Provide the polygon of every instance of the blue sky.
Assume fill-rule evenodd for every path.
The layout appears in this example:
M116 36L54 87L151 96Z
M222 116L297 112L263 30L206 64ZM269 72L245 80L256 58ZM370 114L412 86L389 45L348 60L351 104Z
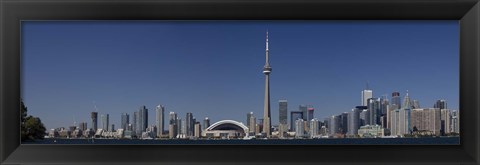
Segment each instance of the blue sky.
M271 80L272 124L278 124L278 99L288 99L288 111L298 110L299 104L309 104L315 107L315 117L321 118L349 111L361 102L361 92L368 82L375 98L387 94L390 98L392 91L399 91L403 99L407 89L411 98L419 100L421 107L432 107L436 99L446 99L450 109L458 109L459 95L459 30L458 21L122 21L24 21L22 25L22 96L31 115L40 117L48 129L73 125L74 120L91 124L89 116L96 105L100 114L110 113L110 120L118 129L121 113L131 114L145 104L149 110L149 123L154 124L155 105L162 104L166 106L166 114L174 110L182 119L189 111L199 120L208 117L214 122L224 119L231 119L246 123L246 113L251 112L259 119L263 116L264 77L262 70L265 60L265 32L269 31L270 62L272 69Z

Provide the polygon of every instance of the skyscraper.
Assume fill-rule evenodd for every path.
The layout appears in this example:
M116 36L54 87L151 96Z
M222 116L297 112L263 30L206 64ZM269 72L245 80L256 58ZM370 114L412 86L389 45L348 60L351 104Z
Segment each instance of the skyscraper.
M265 74L265 88L264 107L264 111L263 130L263 134L264 132L266 136L270 136L271 134L271 123L270 116L271 118L270 109L270 99L269 80L269 76L272 70L272 69L269 64L269 58L268 39L268 32L267 30L266 37L266 61L265 65L263 69L263 74Z
M328 127L329 125L329 133L331 136L335 136L335 134L340 133L340 120L339 116L336 116L334 115L330 117Z
M102 123L102 127L104 131L108 131L109 129L108 130L109 126L109 114L104 114L106 115L101 115Z
M399 135L401 135L402 136L406 134L410 134L412 132L411 121L410 122L411 116L411 111L412 107L411 103L412 103L410 99L407 91L402 108L399 110L398 115L398 126L397 124Z
M367 105L369 112L370 118L369 124L371 125L380 124L381 109L381 103L379 98L369 98L371 99L367 99Z
M81 122L79 125L79 129L83 131L87 130L88 129L87 124L87 122Z
M189 111L186 115L185 122L186 123L185 127L186 131L185 132L186 136L191 137L189 136L194 136L194 123L193 114L190 112Z
M459 111L455 110L454 110L451 112L452 122L451 124L452 132L459 133L460 133L460 118Z
M442 135L446 134L451 133L453 129L452 128L452 118L450 110L446 109L441 109L441 133Z
M246 121L247 125L250 123L250 119L252 115L253 117L253 112L249 112L248 114L247 112L247 123Z
M165 107L162 105L158 105L156 108L156 122L157 132L157 136L160 137L163 135L164 127L164 117Z
M204 129L207 129L210 125L210 120L207 116L204 120Z
M398 92L394 92L392 93L391 104L389 104L393 106L392 108L393 110L398 109L402 108L401 107L401 100L400 93Z
M303 121L303 112L301 111L293 111L289 112L291 113L290 117L291 116L290 120L291 119L290 123L291 131L295 131L296 128L295 123L296 125L295 121L299 120L297 119L302 119Z
M348 117L349 113L345 112L339 115L340 121L340 133L345 134L348 132Z
M389 101L386 95L384 95L380 100L380 116L386 116L388 109Z
M122 113L121 116L121 127L122 129L127 130L127 129L129 122L129 115L126 113Z
M138 117L137 132L138 130L137 135L142 135L143 132L147 130L146 129L148 126L148 108L147 110L146 106L141 106L138 112Z
M365 90L361 91L361 105L363 106L367 106L368 101L367 103L367 101L368 99L373 97L373 91L367 88L370 88L368 87L368 83L367 82L367 86Z
M305 121L309 120L308 119L307 106L305 105L299 105L299 112L300 110L303 114L302 119Z
M307 107L307 112L308 116L307 114L308 118L308 121L311 121L314 117L314 108L313 107L309 107L308 109Z
M447 105L446 100L442 100L444 99L441 100L437 100L435 104L434 103L434 108L445 109L447 109Z
M436 135L439 136L441 132L441 113L440 109L436 108L428 108L424 109L412 109L411 112L411 123L412 131L414 126L417 130L425 130L430 131Z
M169 138L175 138L177 135L178 130L177 129L177 116L175 112L170 112L169 115Z
M138 113L136 110L133 114L132 123L132 132L136 135L137 130L138 126Z
M360 112L359 117L360 115L360 126L370 125L370 111L368 109L364 109Z
M95 132L98 128L97 127L98 112L91 112L91 120L92 124L92 128Z
M177 131L177 136L179 134L183 134L183 126L182 125L183 123L181 118L177 116L176 119L177 124L176 122L177 127L176 129Z
M319 136L319 128L320 130L319 125L320 127L319 122L315 117L314 119L313 119L308 122L310 122L309 126L310 124L310 137L313 138L317 136L318 134Z
M287 111L288 105L287 100L279 100L279 123L278 130L280 139L281 137L282 139L287 131L288 133L288 123L287 116L288 112Z
M354 108L350 113L348 116L348 134L350 135L354 135L358 134L358 130L360 126L360 113L362 110L358 108Z
M279 123L282 124L287 125L287 111L288 105L287 100L279 100Z
M300 118L301 119L297 119L295 122L295 133L296 131L295 137L298 138L302 138L304 137L305 129L304 120Z
M256 117L252 114L250 118L250 123L248 123L249 127L248 126L249 130L249 134L255 134L256 132L256 125L257 127L256 121Z
M194 137L198 137L197 138L201 137L201 126L200 122L195 122L194 127Z
M182 119L179 119L181 123L181 132L182 136L185 136L186 137L189 131L188 130L188 124L190 123L187 123L188 119L186 119L182 121L180 120Z

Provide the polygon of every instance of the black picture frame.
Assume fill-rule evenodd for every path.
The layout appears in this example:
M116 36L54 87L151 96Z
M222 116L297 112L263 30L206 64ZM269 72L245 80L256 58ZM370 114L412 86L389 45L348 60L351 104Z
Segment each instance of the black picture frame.
M0 164L128 164L170 163L183 164L387 164L480 164L479 98L480 12L479 0L306 0L187 0L139 0L119 0L115 1L99 0L4 0L0 2L0 44ZM348 146L344 145L304 145L202 145L198 146L188 145L170 145L166 146L150 145L21 145L19 132L20 128L20 71L21 67L20 44L20 21L25 20L359 20L459 20L460 28L460 111L461 145L397 145L393 146L383 145Z

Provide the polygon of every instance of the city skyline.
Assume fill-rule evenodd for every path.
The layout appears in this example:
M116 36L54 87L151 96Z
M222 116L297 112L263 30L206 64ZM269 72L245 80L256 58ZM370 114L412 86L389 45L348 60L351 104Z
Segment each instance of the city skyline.
M113 68L120 69L121 71L129 72L128 68L118 68L123 66L118 64L129 64L127 61L130 60L146 62L147 66L132 65L143 69L131 71L133 73L140 73L146 75L132 76L133 83L135 80L141 81L142 79L135 79L141 77L146 78L145 81L151 80L157 83L163 82L155 79L149 79L150 76L154 77L154 72L148 69L155 69L155 62L142 60L144 56L139 54L139 57L131 57L128 55L135 54L133 52L124 53L121 61L116 61L111 54L103 56L97 54L96 55L85 55L91 59L85 58L85 59L80 58L80 61L75 61L76 57L68 56L71 61L67 60L67 64L74 65L72 68L66 67L59 67L67 70L66 72L59 72L54 70L59 69L57 66L42 66L42 61L45 62L45 56L49 57L49 55L54 59L57 58L63 59L61 55L49 54L56 51L60 47L51 48L45 45L33 42L42 38L42 35L51 35L53 36L50 44L57 45L66 41L79 42L74 40L68 40L68 37L64 38L52 34L65 33L68 32L70 27L70 32L77 32L78 34L69 37L83 37L79 35L85 33L85 31L95 31L104 32L99 36L100 39L107 36L111 37L114 36L115 32L108 32L104 30L113 28L109 26L118 27L126 26L135 29L135 26L130 24L114 22L113 23L67 23L62 25L61 23L27 23L23 29L25 34L23 43L25 44L23 54L25 56L23 77L25 78L24 87L22 93L26 102L26 106L29 107L29 112L35 114L43 119L48 129L68 126L74 123L77 118L77 123L86 122L89 123L90 118L87 118L90 115L90 112L95 111L94 106L100 107L98 109L99 115L109 114L111 123L120 126L120 116L122 113L127 113L133 115L133 111L146 104L146 108L149 109L150 113L154 113L154 107L161 104L165 105L165 114L172 111L183 117L187 112L192 112L197 119L202 119L208 117L214 122L225 119L230 119L245 123L245 113L254 112L258 120L262 116L262 105L261 98L263 94L260 91L265 91L262 89L261 77L259 76L259 68L262 67L262 64L258 65L260 59L266 58L261 56L262 51L255 52L243 59L241 53L231 53L236 55L228 55L229 58L220 56L222 53L213 54L211 59L202 61L202 58L194 58L199 61L190 61L188 60L190 56L183 56L180 59L173 56L165 56L173 62L177 61L176 64L183 64L181 61L187 60L188 65L177 65L178 68L172 67L172 70L181 69L178 72L167 73L164 74L171 76L176 74L181 74L189 69L200 69L201 72L198 73L207 73L207 77L223 82L220 80L225 76L227 79L230 77L223 73L233 72L241 78L236 79L234 77L230 80L223 83L214 83L210 85L204 85L210 87L209 89L218 89L220 92L215 90L205 90L201 88L195 89L195 87L202 87L190 82L196 80L184 79L183 80L191 80L184 84L182 81L173 81L163 80L167 82L168 86L175 86L174 83L177 82L179 87L189 88L188 93L198 97L192 97L190 99L181 100L182 97L189 97L186 95L175 95L176 97L168 97L172 95L162 95L162 92L150 91L147 88L139 91L139 96L136 96L135 93L129 93L135 89L116 89L123 92L115 92L115 89L109 89L108 80L98 75L98 72L104 72L103 76L117 80L123 74L118 74L115 69L109 69L109 60L113 60ZM439 45L448 46L447 52L455 50L458 50L458 39L454 36L458 36L458 25L454 24L454 21L451 22L445 21L449 23L439 22L439 21L429 23L412 22L395 23L389 20L388 23L370 23L375 25L371 25L369 23L353 22L352 23L344 22L330 22L330 24L327 23L302 23L299 26L303 30L307 29L311 33L305 35L312 35L314 37L322 38L320 34L325 34L320 32L319 27L326 27L333 26L343 30L348 29L355 31L352 26L359 26L362 33L365 33L367 36L369 31L375 31L381 29L385 31L392 31L392 29L382 29L386 27L393 28L393 31L401 31L400 28L391 25L406 26L412 30L405 33L412 33L414 27L420 28L419 31L426 33L422 28L427 29L434 27L438 28L436 32L440 34L446 33L449 34L448 37L445 37L453 40L439 40L435 44L427 43L422 48L427 50L426 52L436 52L434 55L424 55L432 59L419 57L417 59L401 60L401 57L398 63L388 63L394 66L397 64L401 68L391 67L387 69L398 70L399 77L412 76L414 77L411 80L419 80L418 83L422 85L410 84L408 82L406 86L398 83L393 83L392 87L385 86L385 83L373 77L366 77L363 79L350 83L348 85L342 83L347 83L343 81L327 81L323 85L322 82L318 82L312 86L307 80L317 80L306 75L319 74L318 72L312 70L310 65L284 65L291 61L309 64L308 61L315 60L328 59L341 64L342 59L335 59L335 57L327 56L322 58L322 54L320 58L316 56L309 56L303 57L305 59L295 61L296 58L282 52L282 51L290 52L294 50L299 51L308 48L306 45L310 44L301 42L300 44L288 40L308 40L294 35L293 34L298 34L284 29L295 29L295 27L290 27L295 24L269 23L270 22L251 23L235 28L239 23L225 22L222 23L212 23L209 25L205 23L134 23L134 24L141 24L136 26L144 25L141 27L147 29L156 29L153 27L159 26L173 26L181 29L170 30L178 33L173 33L175 37L185 39L187 36L193 35L192 32L184 37L178 36L182 32L186 32L181 30L196 27L206 28L206 27L214 27L212 25L222 25L233 28L242 32L240 34L233 35L240 38L241 34L252 36L258 34L263 29L263 34L259 36L266 36L264 35L267 28L269 29L271 38L276 35L278 37L278 42L280 45L271 44L272 56L274 57L271 59L273 66L280 69L276 69L276 72L272 74L272 95L271 101L273 103L271 107L271 112L272 125L278 125L278 101L285 99L288 100L288 112L297 111L299 105L312 105L315 108L315 118L321 119L344 112L349 112L351 109L360 104L360 93L364 88L361 87L366 85L363 84L368 83L371 85L369 87L373 92L374 97L380 97L385 94L390 96L392 92L399 91L402 98L408 89L412 99L419 99L421 107L433 107L435 101L440 99L446 99L450 109L458 109L458 52L451 54L445 53L445 48L443 47L442 51L434 49L436 51L428 50L430 45L432 48L438 47ZM51 83L56 80L53 78L51 81L47 80L48 77L62 76L62 73L77 72L84 76L82 78L93 78L93 79L86 79L98 82L99 79L101 83L97 84L72 83L71 81L59 82L60 86L55 86L61 88L64 87L65 89L75 88L74 85L84 86L81 89L86 91L79 91L79 95L82 95L81 99L78 99L84 104L76 103L69 106L61 106L57 108L52 103L54 100L48 100L47 98L56 98L54 96L38 98L43 93L28 93L32 91L42 90L38 87L46 84L42 84L42 81ZM257 51L262 48L265 48L265 43L259 44L265 41L263 37L254 37L255 40L244 37L241 43L249 43L251 47L244 46L229 38L231 34L228 32L233 30L207 31L211 33L203 34L195 34L201 36L218 32L222 34L212 36L219 41L212 41L209 44L200 44L209 48L225 49L220 46L208 47L210 45L220 44L234 50L232 52L241 51L244 48L250 51ZM442 67L431 66L430 70L428 68L421 68L429 71L440 69L436 72L427 72L435 75L442 73L441 71L447 70L444 75L439 76L448 79L443 79L436 84L432 84L433 87L422 83L429 83L420 80L430 77L428 74L426 77L419 76L411 72L410 68L402 68L406 63L421 67L422 62L438 62ZM126 42L124 40L115 41L113 39L107 40L114 43L97 42L107 46L105 49L96 48L104 51L117 48L127 50L128 49L115 46L115 42ZM338 85L348 87L348 89L341 89L342 92L336 93L328 90L328 89L320 90L324 86L330 88L325 84ZM335 80L343 80L335 74L335 68L325 67L323 68L331 71L330 73L323 71L322 74L325 74L324 79L335 78ZM70 43L64 43L65 45L62 46L78 48L71 51L63 50L75 55L74 50L80 50L78 47L86 46L94 46L95 44L85 43L77 45ZM432 90L446 82L448 85L443 84L443 86L450 86L454 88L441 88L441 90L446 90L447 96L439 95L439 91ZM63 116L52 119L42 115L45 112L45 114L52 114L53 112L59 112L62 108L65 112L60 112ZM242 72L242 69L231 69L223 67L229 67L230 64L235 67L240 67L241 64L248 64L248 72ZM190 41L174 40L179 42L173 42L168 46L177 46L181 48L186 46L184 43ZM110 85L117 87L129 88L129 86L118 81L112 81ZM137 49L148 49L145 46L141 45L146 43L136 45L133 41L128 44L122 43L126 46L133 45ZM243 94L244 102L237 103L234 94ZM46 27L69 27L65 29L56 29L57 31L41 29ZM147 123L148 126L153 125L155 120L155 114L149 116L148 120L151 122ZM102 68L103 65L106 70L87 70L85 73L82 70L88 68L86 66L97 68ZM197 99L204 101L203 103L197 101L197 105L203 105L199 107L188 104L189 101L195 101ZM286 88L292 88L293 86L307 87L307 89L298 89L296 91ZM327 91L326 95L312 96L312 93L322 93L323 91ZM46 31L50 33L34 34L35 30ZM233 63L229 58L233 58L245 62ZM371 71L368 65L358 65L358 67L367 67L364 71ZM113 31L118 30L117 38L120 32L130 32L129 30L123 30L113 29ZM46 55L42 57L32 54L32 52L40 52L40 54ZM40 75L47 75L45 71L53 71L47 73L53 73L47 77L41 77ZM117 99L101 98L98 95L109 96ZM235 42L237 44L229 45L224 43L223 41ZM149 83L138 83L137 85L152 86ZM202 39L208 40L208 38L199 37L191 40L202 40ZM214 77L213 74L217 74L214 71L222 73L221 76ZM305 82L300 81L299 79L294 79L305 76ZM227 84L232 83L233 81L240 81L240 83L233 83L234 85L228 86ZM231 94L227 93L236 87L238 89ZM421 38L419 39L422 43L430 38ZM365 27L378 26L377 29L369 29ZM88 33L84 35L95 38L93 34ZM221 62L230 61L229 65L221 64ZM207 48L195 47L195 45L187 45L195 47L196 49L207 49ZM155 59L156 55L147 56L150 59ZM68 93L60 90L58 91L60 95ZM89 82L81 79L76 79L78 82ZM128 83L132 82L128 77L121 80L128 80ZM68 121L68 114L72 116L72 120ZM108 94L120 94L120 98L114 95L107 95ZM36 110L38 108L48 109L44 111ZM346 72L344 70L338 70L340 74ZM67 75L67 77L75 79L73 75ZM294 80L285 79L280 77L289 77ZM93 42L97 41L93 39L84 40ZM242 78L248 78L249 81L242 81ZM102 89L94 86L101 86L108 89ZM433 93L430 97L424 92ZM75 100L66 101L66 102L75 103ZM115 104L124 103L124 107ZM61 118L67 121L55 121ZM203 92L209 93L210 95L202 95ZM443 42L454 43L453 46ZM180 107L195 106L184 109ZM217 107L216 110L209 110L210 108ZM401 70L406 70L407 73L403 74ZM329 98L338 98L339 99L325 100ZM371 35L370 37L381 37L381 36ZM398 81L404 80L405 78L398 78ZM43 104L39 102L43 100L47 102ZM62 102L57 102L56 104L67 104ZM219 106L211 106L211 104L219 104ZM130 87L130 88L142 88L137 86ZM306 27L307 25L316 25L312 27ZM199 68L204 67L209 68L205 70ZM223 66L219 71L217 66ZM134 33L130 37L136 38ZM394 47L394 45L387 44L387 46ZM382 56L373 56L383 59ZM246 92L239 91L245 88ZM88 95L87 92L92 92L92 95ZM54 126L63 123L66 125ZM282 42L287 45L280 46ZM364 49L369 49L368 44ZM418 70L419 72L425 73L425 71ZM28 31L29 28L33 28L32 31ZM309 51L315 51L314 47ZM64 66L54 62L53 64ZM189 67L190 65L196 65L195 67ZM147 93L147 97L141 95ZM271 39L274 44L276 40ZM292 50L284 49L290 47ZM93 75L87 75L87 73L92 73ZM41 80L39 81L29 81L29 80ZM335 28L330 27L329 31ZM316 28L318 31L311 31ZM427 34L427 37L434 34ZM322 47L325 50L328 46ZM445 57L439 60L436 58ZM438 27L445 26L444 29ZM291 47L286 43L291 43ZM373 71L378 71L384 67ZM426 90L421 88L431 88ZM377 87L380 92L376 92ZM75 95L75 93L70 93L70 95ZM73 105L78 105L79 107L74 107ZM377 64L381 67L382 63ZM172 41L173 38L167 38ZM231 96L226 98L222 96ZM158 55L159 58L164 56ZM342 68L347 66L341 65ZM81 25L80 28L75 27ZM329 39L333 39L331 35ZM327 41L319 41L323 43ZM36 90L28 90L28 89L36 89ZM256 41L259 38L263 39ZM109 56L113 59L108 59ZM47 61L47 64L52 64ZM388 76L385 79L391 78ZM248 100L247 97L252 97ZM394 54L399 52L392 52ZM411 55L417 57L418 55ZM214 60L220 58L221 60ZM65 61L58 61L58 62L65 62ZM93 63L91 66L89 62ZM205 65L205 64L212 64L212 65ZM430 76L434 78L437 76ZM211 81L204 81L206 83ZM158 96L154 94L159 93ZM77 110L70 110L70 109L77 109ZM353 35L355 32L351 32ZM335 52L333 50L330 53ZM302 74L301 72L307 72ZM287 84L293 84L289 86ZM456 100L452 99L456 97ZM219 51L222 52L227 50ZM95 61L100 60L101 62ZM71 24L77 25L73 26ZM437 38L431 40L439 39ZM362 45L361 43L356 43ZM117 53L122 53L115 51ZM412 62L410 60L416 61ZM186 73L191 73L192 71ZM205 76L204 74L199 74ZM169 91L175 93L174 91ZM59 100L64 100L65 98ZM255 71L255 74L252 71Z

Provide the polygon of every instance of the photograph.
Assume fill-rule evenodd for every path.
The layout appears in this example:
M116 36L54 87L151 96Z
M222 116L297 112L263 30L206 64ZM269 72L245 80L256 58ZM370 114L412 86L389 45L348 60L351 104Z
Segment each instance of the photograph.
M71 20L44 21L40 20L31 21L25 20L20 23L20 122L21 144L130 145L383 145L460 145L460 25L458 20L273 20L244 21L238 20L116 20L75 21Z

